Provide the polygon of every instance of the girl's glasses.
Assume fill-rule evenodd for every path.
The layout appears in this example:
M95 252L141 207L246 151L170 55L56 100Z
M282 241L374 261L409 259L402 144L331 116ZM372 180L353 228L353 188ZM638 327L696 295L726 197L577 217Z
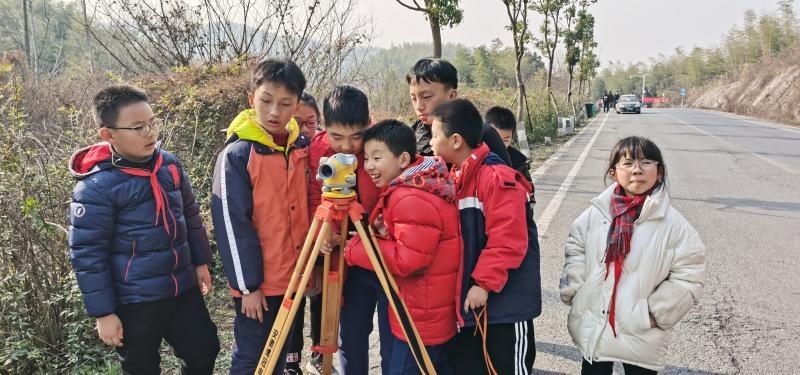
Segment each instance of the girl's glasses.
M627 159L629 160L624 160L615 165L622 170L628 171L632 171L637 164L641 170L651 170L657 166L658 162L653 160L645 159L637 160L633 160Z

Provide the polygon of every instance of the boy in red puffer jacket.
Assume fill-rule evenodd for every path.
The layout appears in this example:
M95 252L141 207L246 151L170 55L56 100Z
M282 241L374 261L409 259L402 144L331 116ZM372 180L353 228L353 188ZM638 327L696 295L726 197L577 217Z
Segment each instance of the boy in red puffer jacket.
M450 342L456 333L456 289L462 248L458 225L458 211L454 204L455 188L444 161L433 157L416 156L416 139L412 129L399 121L386 120L367 130L364 135L365 167L375 185L382 189L378 202L370 217L378 233L378 246L384 257L388 270L395 276L400 296L404 301L435 367L439 374L450 374L454 371L448 355ZM419 372L399 323L390 313L393 338L390 374L415 374ZM345 254L348 264L370 269L373 268L358 237L348 244Z

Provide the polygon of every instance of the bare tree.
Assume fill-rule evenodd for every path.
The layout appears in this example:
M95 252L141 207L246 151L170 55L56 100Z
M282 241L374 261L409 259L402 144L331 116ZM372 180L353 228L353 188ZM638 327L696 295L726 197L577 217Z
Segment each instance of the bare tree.
M526 115L526 123L530 124L531 120L526 91L521 71L522 60L525 55L525 45L531 40L531 36L529 32L527 19L530 0L501 0L505 6L509 21L508 29L512 32L515 55L515 77L518 91L517 112L517 118L521 120L524 112Z
M81 23L82 23L84 30L84 37L85 41L84 52L85 60L88 61L90 73L94 74L95 70L94 64L93 49L93 44L90 37L91 33L90 32L91 23L89 19L86 0L81 0L81 6L82 14L83 18Z
M540 13L544 18L542 25L540 27L541 38L536 41L536 45L548 59L547 87L549 91L552 86L552 77L554 66L555 55L561 33L561 19L564 8L569 0L531 0L531 10Z
M31 56L30 38L29 15L29 0L22 0L23 11L24 37L25 54L29 67L32 61Z
M207 52L213 60L224 60L241 58L253 55L266 55L272 51L278 38L278 34L291 8L290 0L203 0L203 7L206 14L208 39Z
M316 5L313 12L309 11L307 16L303 17L296 13L286 19L286 24L283 30L279 52L294 59L304 70L310 86L320 90L345 80L349 80L357 75L366 50L357 51L358 47L367 44L371 41L371 31L364 20L355 17L355 2L351 0L322 3L318 0L306 0L311 5ZM293 10L297 13L302 8Z
M87 29L100 46L120 64L132 72L164 72L175 66L234 61L244 62L250 58L260 59L269 56L281 56L293 59L302 67L311 85L324 86L341 78L342 74L358 67L357 47L370 42L371 34L366 21L356 18L355 0L203 0L196 6L189 6L185 0L97 0L98 12L101 17L94 27Z
M561 27L560 22L564 8L569 0L532 0L531 6L531 10L539 13L545 17L541 26L540 25L541 38L534 43L546 57L548 61L548 70L546 84L547 90L554 110L558 114L558 108L554 94L552 90L552 78L554 67L555 55L561 33Z
M597 0L571 0L565 12L565 18L564 43L566 51L566 60L568 76L567 98L567 102L572 109L574 115L576 115L576 109L573 100L573 86L576 66L580 63L582 54L586 52L585 49L592 48L593 38L594 18L588 11L588 6Z
M200 16L200 6L191 6L182 0L136 1L127 0L98 0L98 11L111 37L115 41L114 46L117 51L113 51L110 43L104 42L97 31L92 31L92 35L106 51L110 53L121 65L128 66L118 54L122 53L127 55L127 59L141 71L154 72L164 72L175 66L187 66L197 58L206 42L203 30L204 21Z

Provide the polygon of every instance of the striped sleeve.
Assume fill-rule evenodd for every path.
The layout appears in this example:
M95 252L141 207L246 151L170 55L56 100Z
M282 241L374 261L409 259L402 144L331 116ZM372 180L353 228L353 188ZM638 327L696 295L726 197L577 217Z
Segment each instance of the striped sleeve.
M230 286L244 294L257 290L264 278L262 256L259 239L252 222L253 202L252 194L253 190L247 168L251 150L251 144L242 140L228 144L219 156L215 167L211 207L215 236L224 270Z

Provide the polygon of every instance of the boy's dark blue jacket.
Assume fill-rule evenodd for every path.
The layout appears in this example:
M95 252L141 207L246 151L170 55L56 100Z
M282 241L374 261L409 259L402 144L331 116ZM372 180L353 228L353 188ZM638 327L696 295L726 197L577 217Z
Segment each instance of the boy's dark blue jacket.
M98 317L114 313L118 305L162 300L180 295L197 284L195 266L213 262L210 246L188 178L174 155L164 151L156 150L151 161L141 164L131 163L114 155L109 144L101 143L77 151L70 160L70 171L78 181L73 191L70 212L70 229L69 233L70 255L88 315Z
M522 175L506 165L496 154L490 152L486 144L481 144L460 167L459 171L455 174L456 188L463 244L463 255L458 302L458 312L462 315L461 326L474 326L476 322L472 314L463 314L463 304L469 290L474 284L490 292L487 302L487 319L489 324L514 323L533 319L541 313L540 257L537 228L533 220L533 214L527 199L532 188Z

